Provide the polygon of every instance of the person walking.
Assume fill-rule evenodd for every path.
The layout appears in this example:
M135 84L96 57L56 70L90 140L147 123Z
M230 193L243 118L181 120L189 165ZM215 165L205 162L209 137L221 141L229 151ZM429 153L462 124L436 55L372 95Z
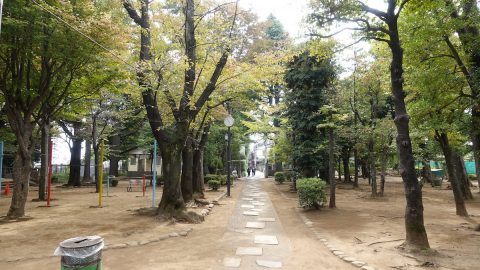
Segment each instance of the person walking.
M249 166L247 169L248 178L249 176L250 178L250 174L251 170Z

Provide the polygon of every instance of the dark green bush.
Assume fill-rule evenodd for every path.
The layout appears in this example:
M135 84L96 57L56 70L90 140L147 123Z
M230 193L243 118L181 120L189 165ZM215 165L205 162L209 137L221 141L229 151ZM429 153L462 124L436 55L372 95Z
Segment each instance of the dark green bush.
M111 179L111 185L112 187L116 187L117 186L119 181L117 179L113 179L112 181Z
M293 172L291 171L285 171L284 173L286 181L292 181L293 176Z
M208 174L204 176L204 183L208 183L211 180L218 180L218 176L214 174Z
M296 184L298 192L299 198L299 203L301 207L306 208L313 208L318 209L325 204L327 200L325 190L326 183L318 178L304 178L302 179L298 179Z
M277 172L274 174L275 180L276 182L280 184L282 184L285 180L285 174L282 172Z
M227 175L217 175L217 179L220 183L222 185L226 185L227 181Z
M207 182L209 183L208 184L211 189L216 191L216 189L217 191L220 185L220 181L216 180L211 180Z

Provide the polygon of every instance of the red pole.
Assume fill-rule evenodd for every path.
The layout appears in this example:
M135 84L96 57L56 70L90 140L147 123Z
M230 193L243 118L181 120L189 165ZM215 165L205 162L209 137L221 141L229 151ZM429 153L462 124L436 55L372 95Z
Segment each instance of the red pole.
M143 194L143 198L145 196L146 186L146 177L147 176L143 175L143 184L142 188Z
M49 141L49 145L48 164L49 168L48 177L47 198L47 207L50 207L51 193L51 188L52 170L52 159L53 147L53 143L51 139Z

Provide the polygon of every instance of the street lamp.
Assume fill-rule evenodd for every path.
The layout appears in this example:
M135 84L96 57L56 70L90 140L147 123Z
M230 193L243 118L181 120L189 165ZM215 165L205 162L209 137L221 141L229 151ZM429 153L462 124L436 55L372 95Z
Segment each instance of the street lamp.
M228 129L226 136L227 142L227 196L230 196L231 180L230 182L231 174L231 135L230 128L234 125L234 121L233 117L229 114L224 120L225 125Z

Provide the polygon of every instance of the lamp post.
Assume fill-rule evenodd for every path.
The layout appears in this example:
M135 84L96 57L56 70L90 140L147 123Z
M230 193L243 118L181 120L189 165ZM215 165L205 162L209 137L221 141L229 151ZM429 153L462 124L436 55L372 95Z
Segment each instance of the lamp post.
M228 128L227 135L227 196L230 196L231 180L231 133L230 128L234 125L234 121L233 117L229 114L224 120L224 125Z

